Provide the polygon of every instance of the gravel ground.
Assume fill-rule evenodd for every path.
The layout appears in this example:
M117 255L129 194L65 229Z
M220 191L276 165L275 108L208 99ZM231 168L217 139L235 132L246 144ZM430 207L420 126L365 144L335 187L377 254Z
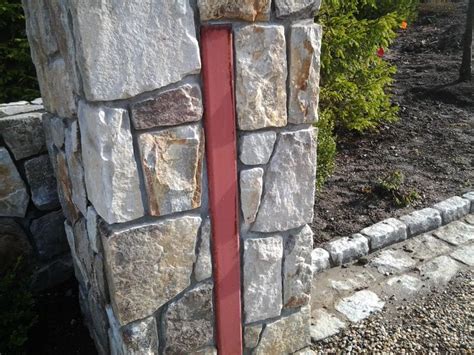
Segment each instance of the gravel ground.
M436 291L424 295L414 302L390 308L348 328L338 335L313 344L313 350L319 353L359 353L363 352L376 353L441 353L474 354L474 273L472 270L461 273L454 278L444 290Z

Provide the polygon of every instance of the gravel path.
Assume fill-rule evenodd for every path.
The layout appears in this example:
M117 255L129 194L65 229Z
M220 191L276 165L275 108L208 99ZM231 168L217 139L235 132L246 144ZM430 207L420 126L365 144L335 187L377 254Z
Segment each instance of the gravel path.
M362 352L377 353L402 353L406 352L439 353L474 354L474 272L471 270L458 274L448 285L444 290L431 292L414 302L388 309L346 329L340 334L313 344L313 349L318 353L358 353Z

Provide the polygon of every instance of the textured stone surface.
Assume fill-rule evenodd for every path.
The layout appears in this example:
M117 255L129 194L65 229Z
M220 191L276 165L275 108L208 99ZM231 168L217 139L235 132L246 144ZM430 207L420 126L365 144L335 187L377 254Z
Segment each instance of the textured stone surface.
M330 313L323 309L318 309L313 312L312 317L312 324L310 330L311 338L313 342L316 342L326 338L337 334L346 327L345 323L338 318L334 315Z
M43 106L41 105L30 105L28 102L24 101L18 101L20 102L16 102L4 104L0 104L0 117L11 116L15 115L43 110Z
M63 147L65 139L65 132L66 128L65 124L64 119L56 116L48 115L43 115L43 127L45 131L46 138L51 140L51 142L47 142L47 144L54 144L59 150Z
M50 159L48 155L41 155L41 156L33 158L25 162L24 167L27 181L30 188L32 201L37 208L41 210L51 210L59 207L59 200L57 192L57 185Z
M248 239L244 241L243 268L243 293L245 322L249 323L273 317L279 316L282 308L282 270L283 242L281 236L273 236L260 239Z
M371 314L382 310L384 306L384 302L380 300L378 296L374 292L366 290L355 292L352 296L344 298L338 301L335 305L336 310L340 312L346 316L351 322L357 322L366 318Z
M360 234L356 234L350 237L344 237L333 241L329 243L324 247L329 253L331 257L333 264L338 265L344 264L353 261L357 260L361 257L367 255L369 251L368 239L364 236Z
M154 133L141 134L138 139L141 157L141 161L144 173L149 206L151 215L157 216L194 209L200 206L202 189L201 183L203 151L204 140L201 125L195 125L181 126L167 129Z
M470 214L466 216L464 220L465 222L469 224L474 225L474 214Z
M473 192L469 192L463 195L462 197L465 199L469 200L471 204L470 212L473 213L474 213L474 190Z
M268 163L272 153L276 139L276 133L272 131L268 131L266 132L260 132L242 135L239 139L239 157L241 162L247 165L259 165Z
M197 286L184 294L182 298L170 304L164 317L166 326L166 344L165 353L170 354L187 354L213 342L214 329L213 331L214 320L212 296L213 291L213 287L212 283L206 283Z
M423 282L419 278L409 275L401 275L399 276L393 277L386 281L384 288L386 293L390 294L390 296L394 295L398 298L402 299L415 294L422 289Z
M64 216L62 211L56 211L45 215L35 220L31 224L30 229L39 257L43 260L47 260L68 250L68 245L64 227Z
M428 234L424 234L416 237L408 241L404 246L404 250L410 251L410 255L415 259L422 259L427 260L442 254L447 253L451 250L448 244Z
M62 208L65 215L68 220L73 223L76 221L79 216L79 212L72 200L72 185L67 164L65 153L60 150L56 155L56 174L58 186L58 193Z
M87 233L87 227L85 218L81 218L81 219L77 221L73 227L74 235L75 252L80 263L87 276L88 281L91 282L91 278L93 274L94 257L89 241Z
M407 227L407 234L409 237L430 231L436 229L442 225L442 220L440 212L438 210L431 208L426 208L421 210L413 212L407 215L403 216L399 218Z
M28 113L19 115L1 118L0 119L0 133L16 160L20 160L39 153L46 152L45 137L42 125L42 113Z
M92 250L96 253L102 253L102 245L100 237L98 225L99 223L99 217L97 213L93 207L89 206L87 210L86 218L87 222L87 230L89 242Z
M72 190L72 200L76 207L81 211L84 216L87 212L87 197L81 151L79 129L77 119L71 123L69 128L67 129L65 137L65 150L67 163L71 180Z
M216 355L218 354L217 349L213 346L208 346L206 347L196 351L191 352L190 355Z
M155 355L159 354L158 350L159 342L156 322L154 317L150 317L131 324L124 327L122 331L123 349L124 354L137 355Z
M198 0L197 2L199 7L200 17L202 21L214 20L223 18L232 19L238 19L248 21L263 21L268 20L270 16L271 0Z
M243 219L244 223L249 224L253 223L255 221L260 204L263 187L263 179L264 171L260 168L253 168L255 169L242 170L240 173L240 203L243 215Z
M433 235L453 245L458 245L463 244L469 241L474 240L474 226L469 224L458 221L452 223L437 230L433 232Z
M90 3L82 2L71 2L74 32L77 50L77 60L81 73L86 99L93 101L107 101L132 97L140 93L153 90L181 80L185 75L200 72L200 55L195 31L194 14L188 1L163 1L158 4L139 0L132 0L118 3L112 0Z
M422 279L428 279L431 284L436 287L440 284L445 284L449 282L456 274L460 270L460 265L454 260L448 256L443 255L436 258L420 266L419 269Z
M291 26L289 70L289 88L288 121L295 124L310 123L317 121L318 117L320 66L321 43L322 37L322 26L313 23L308 24L295 24Z
M472 267L474 266L474 244L470 244L459 248L454 251L451 255L451 257L459 261Z
M311 255L312 261L313 274L316 274L330 268L331 264L330 263L330 254L324 249L320 248L316 248L312 251Z
M405 240L407 237L407 228L405 224L398 220L393 218L390 218L363 229L360 233L368 237L371 250L376 250L395 243Z
M287 66L286 55L286 44L283 26L271 25L249 25L236 30L235 37L236 61L236 106L238 122L238 128L242 130L254 130L267 127L282 127L287 125L286 92Z
M11 218L0 218L0 275L4 275L4 272L12 267L17 261L19 257L23 257L25 261L28 260L32 250L27 236L22 228Z
M279 136L274 155L269 164L265 177L265 189L257 218L252 230L263 232L283 231L299 227L312 222L314 202L316 171L316 147L313 128L291 132L283 132Z
M107 278L115 312L122 325L147 316L154 312L161 306L189 286L193 267L195 247L198 231L202 219L194 215L174 218L167 219L141 227L135 227L127 230L114 232L110 235L102 237L107 263Z
M276 9L277 17L283 17L295 14L298 15L305 15L305 17L310 18L314 17L314 13L318 10L321 4L321 0L275 0L275 5Z
M202 118L203 110L201 92L199 85L195 84L186 84L177 88L166 91L159 94L155 97L131 105L132 119L133 124L136 129L147 129L164 126L169 126L198 121Z
M81 138L82 154L88 198L94 206L98 214L109 224L129 221L143 216L144 214L137 167L133 151L132 139L128 114L126 110L103 107L96 107L80 102L79 107L79 116L81 131Z
M201 235L195 268L195 277L197 281L201 281L211 277L212 275L212 264L210 244L211 240L211 221L208 216L203 223L201 229Z
M371 260L370 265L378 270L380 273L385 274L402 272L408 270L416 265L417 262L407 253L403 251L399 250L384 250L374 258Z
M260 324L246 326L244 326L244 346L249 349L253 349L253 348L257 347L258 344L260 339L260 335L262 331L264 325Z
M458 196L453 197L434 205L433 208L437 209L441 214L444 224L447 224L461 218L466 215L470 212L471 205L469 200L464 199Z
M276 354L287 354L292 353L305 347L310 344L310 316L308 307L303 307L301 311L268 324L263 331L259 345L255 350L255 354L259 355Z
M19 174L6 148L0 147L0 216L23 217L25 215L29 200L29 196L24 183Z
M310 227L307 225L300 230L291 232L285 242L283 272L283 303L285 308L294 308L303 306L309 303L311 296L312 275L313 277L311 256L313 240L313 233Z

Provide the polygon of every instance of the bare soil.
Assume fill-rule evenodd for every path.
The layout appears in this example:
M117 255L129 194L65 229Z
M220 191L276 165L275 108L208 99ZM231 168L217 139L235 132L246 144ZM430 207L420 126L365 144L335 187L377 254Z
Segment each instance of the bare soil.
M393 87L393 103L400 106L400 121L382 125L379 130L362 134L344 131L338 131L338 152L335 172L317 197L315 205L315 219L312 226L315 233L314 244L319 245L334 238L353 234L363 228L388 217L399 216L419 208L426 207L449 197L473 190L474 176L474 81L467 83L457 83L462 55L461 46L464 28L467 2L455 3L453 11L446 13L420 13L418 20L399 36L385 58L399 67ZM408 207L398 207L390 193L383 193L378 187L379 181L395 172L403 173L405 180L400 189L402 193L414 192L420 197Z

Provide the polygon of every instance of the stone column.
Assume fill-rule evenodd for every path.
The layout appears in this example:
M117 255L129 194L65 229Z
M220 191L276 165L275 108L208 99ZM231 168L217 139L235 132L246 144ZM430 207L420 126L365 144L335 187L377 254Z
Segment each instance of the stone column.
M23 0L27 21L27 30L47 115L44 121L48 150L59 185L59 197L66 219L65 228L80 289L81 306L98 351L104 354L215 353L212 260L210 251L212 243L204 143L201 67L198 33L200 24L231 23L234 30L236 78L235 87L239 153L239 172L241 205L242 287L245 351L260 354L292 353L308 346L312 232L308 226L313 216L316 156L315 132L312 126L317 119L321 30L311 19L319 6L319 0L290 1L276 0L273 12L269 0L200 0L196 1L135 0L121 1Z

